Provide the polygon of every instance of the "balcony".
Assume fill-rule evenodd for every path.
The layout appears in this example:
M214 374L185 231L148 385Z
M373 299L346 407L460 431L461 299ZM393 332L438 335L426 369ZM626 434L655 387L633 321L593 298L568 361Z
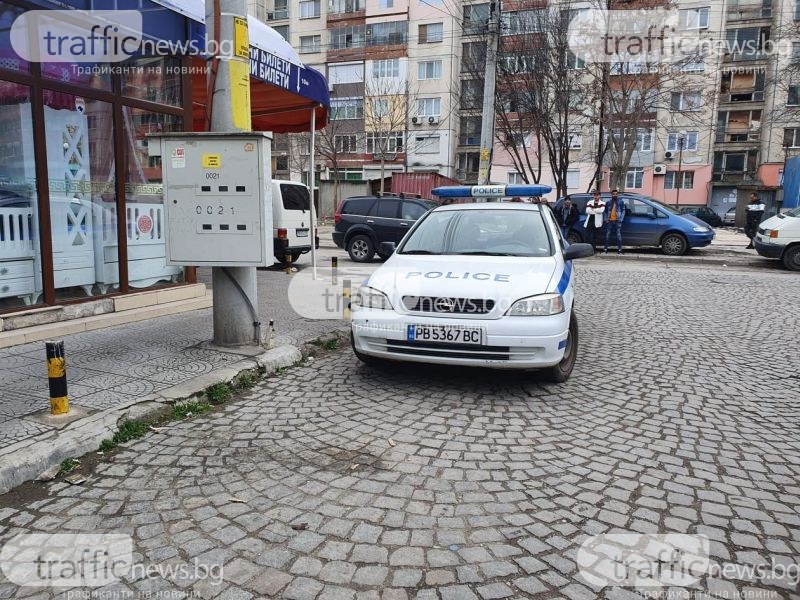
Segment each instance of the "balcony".
M771 19L772 15L772 7L770 1L762 4L756 3L741 4L735 3L729 3L726 15L726 23L735 23L747 21L752 21L764 19Z
M366 9L365 0L333 0L329 3L327 17L329 21L333 21L359 17L364 17L366 13L365 10Z
M278 8L273 11L266 12L266 18L267 22L269 22L281 20L285 20L289 18L289 13L288 8Z
M759 141L760 137L760 127L747 129L743 128L732 128L727 128L716 130L715 143L755 143Z
M764 101L764 89L750 89L748 90L722 91L720 95L720 103L723 104L731 103L762 102Z
M735 183L752 182L756 180L755 171L728 171L725 170L721 171L714 171L712 178L713 182L728 183Z
M456 172L456 178L464 183L477 183L479 174L478 171L469 171L458 169Z

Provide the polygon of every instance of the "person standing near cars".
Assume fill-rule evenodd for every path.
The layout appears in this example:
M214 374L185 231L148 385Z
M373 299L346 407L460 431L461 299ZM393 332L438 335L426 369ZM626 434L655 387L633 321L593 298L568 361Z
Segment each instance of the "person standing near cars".
M571 198L566 198L556 216L561 229L563 238L567 240L569 231L574 224L578 222L579 218L579 213L576 206L572 202Z
M597 232L602 231L604 222L605 203L602 200L601 195L599 190L595 190L593 194L593 199L586 205L586 213L587 217L584 223L587 233L587 237L590 242L594 248L599 241Z
M765 209L765 206L756 192L752 192L750 196L750 202L746 208L746 217L745 232L749 240L749 245L745 248L750 249L754 249L753 239L755 236L759 225L762 220Z
M618 190L614 189L611 193L611 201L605 205L604 214L604 218L606 222L604 253L608 253L609 239L613 230L616 234L617 246L617 254L621 254L622 244L622 236L621 229L625 214L625 203L623 199L619 197Z

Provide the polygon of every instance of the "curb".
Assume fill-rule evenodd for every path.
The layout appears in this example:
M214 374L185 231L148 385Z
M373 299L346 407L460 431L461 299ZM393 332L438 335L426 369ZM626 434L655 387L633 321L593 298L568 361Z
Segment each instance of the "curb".
M121 422L127 419L139 419L156 416L165 411L173 404L202 394L206 388L216 383L229 382L246 370L261 369L269 376L281 368L294 365L302 359L301 349L296 346L287 344L269 350L255 357L242 360L225 368L217 369L191 380L144 397L124 407L95 412L62 428L25 439L0 450L0 495L5 493L23 483L37 478L46 471L54 468L67 458L80 456L97 450L102 440L112 436Z
M662 256L634 254L624 254L620 255L612 254L607 255L600 253L594 255L602 260L621 260L660 263L668 264L673 263L707 265L718 265L754 268L763 267L772 260L756 257L743 259L739 256L733 255L727 258L715 258L676 256Z

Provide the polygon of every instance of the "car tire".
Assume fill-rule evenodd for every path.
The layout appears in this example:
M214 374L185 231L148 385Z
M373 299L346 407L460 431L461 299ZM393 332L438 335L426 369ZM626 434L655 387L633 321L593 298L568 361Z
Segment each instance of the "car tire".
M662 238L661 243L662 253L669 256L680 256L686 253L688 249L688 243L686 239L681 233L669 233Z
M582 243L583 240L581 234L576 231L570 230L567 235L567 240L569 244Z
M577 357L579 345L579 340L578 323L574 311L570 314L570 321L567 340L567 344L563 358L558 364L548 368L542 373L545 380L555 383L563 383L568 379L574 367Z
M800 271L800 245L796 245L788 248L783 254L782 261L785 267L789 270L796 271Z
M367 262L371 261L375 253L375 247L371 239L366 235L355 235L347 242L347 251L351 259L355 262Z

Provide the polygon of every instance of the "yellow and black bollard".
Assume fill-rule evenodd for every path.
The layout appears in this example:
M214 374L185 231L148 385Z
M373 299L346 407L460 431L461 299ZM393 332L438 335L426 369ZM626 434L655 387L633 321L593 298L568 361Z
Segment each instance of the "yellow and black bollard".
M337 274L338 266L338 258L335 256L331 258L332 280L332 285L338 285L338 272Z
M291 274L292 270L292 257L290 253L285 254L286 274Z
M351 281L346 278L343 282L343 290L342 294L343 300L343 318L347 320L351 318Z
M49 390L51 409L51 414L56 415L66 414L69 410L69 404L67 386L65 354L63 341L46 341L46 354L48 366Z

